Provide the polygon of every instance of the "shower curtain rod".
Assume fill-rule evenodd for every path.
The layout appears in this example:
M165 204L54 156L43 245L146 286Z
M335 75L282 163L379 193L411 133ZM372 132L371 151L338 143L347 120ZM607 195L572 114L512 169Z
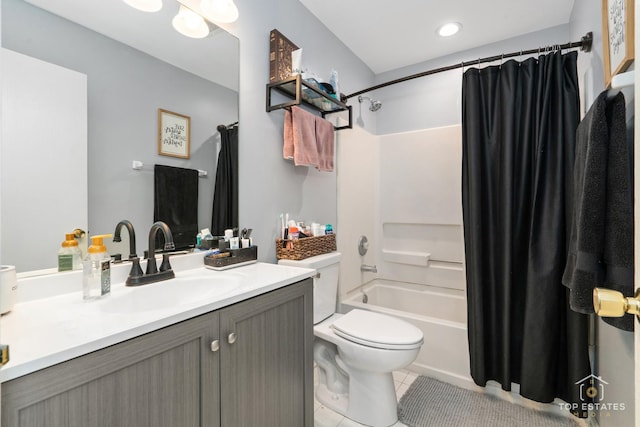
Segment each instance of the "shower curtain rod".
M348 99L368 92L392 85L421 77L465 67L466 66L477 65L481 63L492 62L508 58L544 52L548 47L557 50L568 49L580 47L582 51L590 52L593 44L593 32L588 32L580 41L568 43L560 45L549 46L545 48L540 48L527 50L492 56L466 62L462 62L448 66L438 68L415 74L397 79L384 83L379 84L347 95L344 99Z
M221 124L217 126L217 130L220 132L226 129L230 129L237 125L238 125L239 122L237 120L236 122L226 125Z

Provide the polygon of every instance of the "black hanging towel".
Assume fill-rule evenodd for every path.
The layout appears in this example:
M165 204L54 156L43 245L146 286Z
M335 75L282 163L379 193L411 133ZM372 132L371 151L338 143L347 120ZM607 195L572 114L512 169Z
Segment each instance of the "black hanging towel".
M172 232L176 249L185 249L194 245L198 231L198 170L159 165L155 165L154 170L154 221L163 221L168 225Z
M629 145L625 117L625 100L621 92L610 100L606 91L597 98L578 127L575 171L573 179L574 197L568 259L562 282L571 290L570 303L573 310L583 313L594 313L592 295L594 287L602 287L620 291L626 296L632 296L634 288L633 207L633 195ZM606 322L625 331L633 331L635 315L627 314L619 318L602 318Z
M237 123L230 127L222 125L217 127L221 137L221 148L218 158L213 202L211 232L215 235L223 235L225 229L234 228L238 228L238 135L239 129Z

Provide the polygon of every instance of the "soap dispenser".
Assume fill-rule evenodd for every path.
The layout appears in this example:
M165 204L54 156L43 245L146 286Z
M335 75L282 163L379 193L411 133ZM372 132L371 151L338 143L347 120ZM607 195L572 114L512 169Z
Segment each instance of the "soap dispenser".
M91 236L92 243L87 250L87 255L83 263L83 300L90 300L100 298L110 293L110 258L103 243L103 239L112 237L111 233L110 234L100 235Z
M58 271L63 271L78 270L82 268L82 258L81 251L77 242L74 237L75 237L74 233L66 233L66 240L62 242L61 247L58 253Z

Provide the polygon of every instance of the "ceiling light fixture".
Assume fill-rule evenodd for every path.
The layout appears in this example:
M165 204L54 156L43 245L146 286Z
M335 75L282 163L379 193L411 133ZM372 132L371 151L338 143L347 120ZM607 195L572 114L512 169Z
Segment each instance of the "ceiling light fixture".
M134 8L146 12L155 12L159 11L162 7L162 0L123 0L125 3Z
M173 18L172 23L173 27L179 32L184 35L193 38L204 38L209 34L210 30L208 25L205 21L204 18L190 9L183 5L180 5L178 14Z
M462 27L463 26L459 23L455 22L449 22L451 23L446 23L440 26L436 31L437 34L442 37L449 37L454 35L459 32Z
M239 15L238 9L233 0L201 0L200 6L207 19L217 23L231 23L237 20Z

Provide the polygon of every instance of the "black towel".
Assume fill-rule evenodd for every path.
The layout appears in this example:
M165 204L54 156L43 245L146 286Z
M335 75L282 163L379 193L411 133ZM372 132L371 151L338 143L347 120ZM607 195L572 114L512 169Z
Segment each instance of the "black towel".
M196 236L198 232L198 171L194 170L161 165L155 165L154 170L154 221L163 221L171 228L176 250L185 249L195 245Z
M570 306L575 312L594 313L592 292L595 287L603 287L618 290L629 296L633 294L633 195L631 186L629 149L625 121L625 101L621 93L609 100L606 92L599 95L577 128L573 191L573 209L568 258L562 282L570 289ZM633 330L633 316L627 315L621 318L604 318L605 322L624 330Z
M606 269L604 287L622 292L626 296L634 296L634 218L630 147L626 125L625 97L621 93L608 104L607 115L610 131L608 157L607 190L607 206L605 228L604 262ZM633 331L634 325L634 316L629 313L620 318L604 318L604 321L614 326L627 331Z

